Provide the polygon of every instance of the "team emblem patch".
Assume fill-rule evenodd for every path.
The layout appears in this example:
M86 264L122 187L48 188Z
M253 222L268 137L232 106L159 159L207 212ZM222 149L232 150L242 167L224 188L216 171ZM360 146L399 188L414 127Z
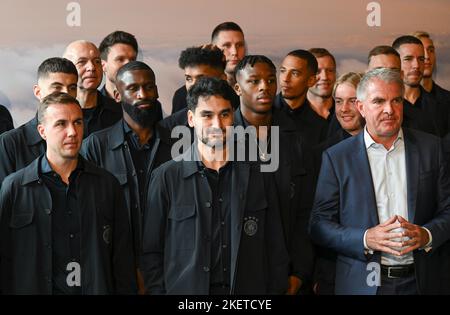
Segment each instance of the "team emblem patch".
M244 219L245 223L244 224L244 231L248 236L252 236L256 234L258 229L258 219L255 217L247 217L245 218Z

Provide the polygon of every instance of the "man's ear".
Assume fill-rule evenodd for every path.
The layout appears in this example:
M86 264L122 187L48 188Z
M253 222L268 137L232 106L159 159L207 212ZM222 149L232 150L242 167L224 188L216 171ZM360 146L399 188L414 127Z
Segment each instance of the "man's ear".
M239 84L237 83L234 84L234 89L237 95L240 96L242 95L242 92Z
M156 99L160 98L159 97L158 89L156 83L155 85Z
M117 87L115 88L113 94L114 92L114 98L116 102L121 102L121 96L117 89Z
M191 128L195 127L194 126L194 112L192 110L188 110L187 114L188 118L188 123Z
M318 80L317 81L317 76L315 75L310 75L310 76L307 83L308 88L310 88L314 86L317 82Z
M40 101L41 99L41 87L40 89L39 84L38 86L37 84L33 86L33 93L36 98Z
M45 128L42 124L38 124L37 127L38 132L40 135L42 139L46 140L45 129Z
M107 61L103 60L101 60L102 65L102 69L105 74L106 74L106 71Z
M360 113L363 118L365 118L364 111L364 107L363 103L359 100L357 98L356 103L356 107L357 109Z

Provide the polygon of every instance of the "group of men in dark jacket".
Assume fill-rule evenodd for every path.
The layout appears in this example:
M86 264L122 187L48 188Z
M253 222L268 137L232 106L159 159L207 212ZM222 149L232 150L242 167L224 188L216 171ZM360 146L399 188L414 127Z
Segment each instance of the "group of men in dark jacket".
M0 294L252 294L333 294L337 252L314 244L307 233L322 152L339 142L357 134L364 128L364 119L356 108L356 90L362 75L350 72L336 80L336 60L326 49L294 50L285 57L280 68L279 83L282 91L277 95L277 71L272 61L263 55L247 55L243 31L232 21L216 26L211 38L211 44L188 48L181 53L179 63L185 74L186 82L174 95L172 115L163 120L155 73L147 64L136 60L138 45L133 35L119 31L109 34L97 48L93 43L79 40L68 45L62 57L49 58L40 65L34 93L39 102L37 115L27 123L0 136ZM441 95L438 99L408 80L414 77L404 68L407 105L405 124L413 121L418 126L433 126L434 130L424 130L443 137L448 131L448 98L432 84L433 91ZM396 40L391 48L379 53L402 58L402 46L421 43L419 38L409 36ZM107 78L106 86L98 92L103 70ZM413 105L428 98L437 105Z

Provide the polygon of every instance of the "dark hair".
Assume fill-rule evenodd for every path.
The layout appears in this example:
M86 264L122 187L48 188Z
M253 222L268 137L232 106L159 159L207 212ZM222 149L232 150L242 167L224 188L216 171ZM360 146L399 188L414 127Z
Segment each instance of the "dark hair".
M211 35L211 42L214 42L220 32L225 31L237 31L243 34L244 34L240 26L234 22L223 22L215 27Z
M317 58L319 58L329 56L333 61L336 68L336 62L335 58L327 49L323 48L312 48L308 50L311 53Z
M119 69L117 72L116 77L116 81L117 83L120 79L120 78L125 72L139 70L146 70L150 72L154 77L155 75L153 71L148 65L143 62L139 61L132 61L130 62L125 64L121 67Z
M217 69L224 71L225 70L226 62L225 57L223 53L219 48L215 46L210 45L208 46L191 47L182 51L178 60L179 68L184 69L187 67L193 67L201 65L206 65L211 67Z
M385 45L375 46L369 53L368 56L368 63L370 63L370 61L373 56L384 55L394 55L400 58L400 56L399 54L393 47Z
M45 114L47 110L47 109L50 105L59 104L67 105L70 104L74 104L78 105L81 110L81 107L77 99L66 93L60 92L53 92L45 97L41 100L38 106L38 110L37 115L38 123L40 124L43 122Z
M37 75L37 80L47 77L51 73L61 73L72 74L78 77L78 73L76 68L74 64L69 60L65 58L53 57L54 58L49 58L43 61L38 68Z
M315 75L318 71L318 63L316 57L310 52L305 50L300 49L296 50L295 50L288 53L287 56L293 56L306 61L307 63L307 67L311 75Z
M263 55L247 55L236 65L235 72L235 78L236 78L239 71L241 71L246 68L247 65L251 65L249 66L252 67L257 63L264 63L268 64L271 69L275 72L276 72L276 68L272 61L267 57Z
M235 93L233 89L230 86L227 81L220 79L212 77L200 77L196 82L188 91L186 100L188 109L195 112L200 97L207 98L211 96L219 96L226 100L230 102L230 108L231 106L232 100Z
M111 47L114 45L119 43L129 45L135 50L136 54L138 53L138 44L135 36L129 33L122 31L116 31L109 34L104 38L100 44L99 49L101 56L101 60L107 60L108 55Z
M403 35L405 36L401 36L394 40L392 47L397 50L403 45L406 44L415 44L423 46L421 40L413 36L409 35Z

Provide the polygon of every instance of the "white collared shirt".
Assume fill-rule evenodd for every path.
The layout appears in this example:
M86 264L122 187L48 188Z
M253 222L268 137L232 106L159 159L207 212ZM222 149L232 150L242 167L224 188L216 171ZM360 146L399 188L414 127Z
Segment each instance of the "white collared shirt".
M395 215L399 215L409 221L408 214L407 191L407 184L406 161L405 146L402 129L400 129L397 137L393 144L388 150L381 144L375 142L368 132L366 127L364 130L364 139L371 171L379 221L381 223L385 222L391 217ZM402 256L396 256L386 253L382 253L381 260L382 265L395 265L412 264L414 261L412 252ZM393 232L402 231L402 228L393 230ZM364 241L366 248L365 236L364 234ZM409 239L405 236L404 240Z

